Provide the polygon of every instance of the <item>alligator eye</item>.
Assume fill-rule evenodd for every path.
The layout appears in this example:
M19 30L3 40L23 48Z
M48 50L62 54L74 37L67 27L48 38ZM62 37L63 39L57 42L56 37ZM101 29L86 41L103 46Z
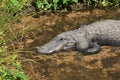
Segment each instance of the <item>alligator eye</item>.
M65 40L62 38L60 38L60 41Z

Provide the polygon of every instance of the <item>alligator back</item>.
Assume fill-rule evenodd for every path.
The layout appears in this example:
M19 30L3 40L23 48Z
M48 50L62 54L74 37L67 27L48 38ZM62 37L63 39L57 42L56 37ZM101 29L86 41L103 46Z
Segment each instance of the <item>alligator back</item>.
M99 44L106 45L104 44L109 45L120 46L120 20L102 20L104 21L99 21L92 23L88 25L83 26L82 29L84 29L87 33L88 38L92 38L91 39ZM80 27L79 29L81 29Z

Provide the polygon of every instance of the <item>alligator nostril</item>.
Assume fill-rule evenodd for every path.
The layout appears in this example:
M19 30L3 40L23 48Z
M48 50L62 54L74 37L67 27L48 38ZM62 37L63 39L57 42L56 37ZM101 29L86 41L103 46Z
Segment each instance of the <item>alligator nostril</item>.
M37 52L39 53L43 53L44 52L44 48L37 48Z
M44 51L45 49L45 47L40 47L42 48L38 47L37 46L37 51L40 52Z
M45 48L46 47L41 47L40 50L44 50Z

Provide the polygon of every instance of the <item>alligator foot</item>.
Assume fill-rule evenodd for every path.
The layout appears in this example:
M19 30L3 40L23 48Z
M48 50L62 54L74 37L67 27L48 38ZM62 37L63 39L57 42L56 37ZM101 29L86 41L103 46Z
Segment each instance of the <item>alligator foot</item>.
M96 43L92 43L90 46L90 48L89 48L84 51L83 52L84 55L96 54L97 53L100 51L101 51L101 50L100 46Z

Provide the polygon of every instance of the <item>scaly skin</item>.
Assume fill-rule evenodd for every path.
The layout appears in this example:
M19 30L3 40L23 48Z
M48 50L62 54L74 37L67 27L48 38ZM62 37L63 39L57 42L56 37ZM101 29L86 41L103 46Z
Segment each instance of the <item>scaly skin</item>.
M83 25L78 29L65 32L62 33L58 35L53 39L51 41L44 45L40 48L39 47L37 52L45 54L43 53L49 54L57 51L70 49L71 48L75 48L77 50L81 51L85 54L89 54L99 52L101 49L99 45L107 45L116 46L120 46L120 20L111 20L107 19L109 20L98 21L87 25Z

